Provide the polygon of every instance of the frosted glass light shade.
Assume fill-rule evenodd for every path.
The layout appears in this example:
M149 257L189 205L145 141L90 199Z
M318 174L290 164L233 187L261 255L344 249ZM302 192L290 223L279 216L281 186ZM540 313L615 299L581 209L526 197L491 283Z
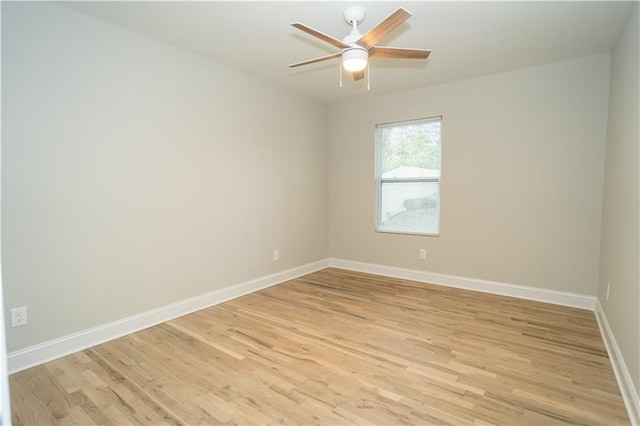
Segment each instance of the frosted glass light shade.
M366 68L368 59L368 53L366 49L362 48L353 48L345 50L342 54L342 60L343 66L345 70L351 72L360 71Z

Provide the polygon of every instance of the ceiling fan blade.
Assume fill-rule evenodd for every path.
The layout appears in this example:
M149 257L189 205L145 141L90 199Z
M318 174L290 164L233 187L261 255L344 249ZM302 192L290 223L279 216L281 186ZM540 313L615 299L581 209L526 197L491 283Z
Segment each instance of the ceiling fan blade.
M288 65L290 67L296 67L304 65L310 64L327 60L340 57L342 53L338 51L338 53L328 55L301 62L296 63Z
M412 14L403 8L400 8L393 13L362 36L356 43L368 49L372 47L385 37L397 27L407 20Z
M376 57L381 58L393 58L416 59L426 59L430 55L431 51L422 49L411 49L390 47L386 47L374 46L369 51L369 57L372 58Z
M354 81L357 81L363 79L365 74L363 69L360 71L354 71L353 73Z
M307 33L336 47L341 48L349 48L350 46L342 41L325 34L307 26L301 23L297 22L290 25L301 30Z

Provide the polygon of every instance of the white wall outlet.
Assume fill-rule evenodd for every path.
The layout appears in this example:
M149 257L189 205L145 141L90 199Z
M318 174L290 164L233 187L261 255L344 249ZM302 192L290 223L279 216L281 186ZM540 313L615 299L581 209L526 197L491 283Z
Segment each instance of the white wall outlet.
M278 249L277 249L273 251L273 259L274 261L278 261L280 257L280 254Z
M610 285L611 284L607 283L606 300L607 301L609 301L610 291Z
M420 249L419 252L419 258L424 260L425 258L426 260L426 249Z
M11 327L18 327L22 326L27 325L27 309L26 305L21 307L11 309Z

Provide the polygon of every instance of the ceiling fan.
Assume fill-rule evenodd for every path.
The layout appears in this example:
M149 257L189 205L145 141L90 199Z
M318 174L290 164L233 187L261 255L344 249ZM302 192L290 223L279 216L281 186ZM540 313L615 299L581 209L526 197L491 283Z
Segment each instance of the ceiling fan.
M413 15L401 7L362 36L356 27L364 20L365 10L361 7L349 7L344 12L344 18L347 23L352 26L352 31L341 41L298 22L291 25L342 50L340 52L289 65L289 67L296 67L336 58L342 57L342 65L345 70L352 73L355 82L364 78L364 72L370 58L377 58L427 59L431 50L376 46L376 44L384 38L396 28Z

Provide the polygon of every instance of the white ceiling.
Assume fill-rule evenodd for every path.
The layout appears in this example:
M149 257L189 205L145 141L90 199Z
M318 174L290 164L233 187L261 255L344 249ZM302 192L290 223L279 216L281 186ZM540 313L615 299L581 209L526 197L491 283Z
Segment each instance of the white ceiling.
M169 44L195 53L256 77L290 89L323 103L335 103L359 97L406 90L518 69L611 51L631 6L631 2L593 1L579 2L538 1L518 2L464 2L458 1L436 2L345 2L341 1L307 2L178 1L168 2L142 1L100 1L96 2L61 2L63 5ZM288 64L337 52L336 48L290 26L292 22L300 22L341 40L351 30L342 17L343 10L350 6L364 6L367 14L359 29L363 34L399 7L405 8L414 15L379 44L387 46L431 49L432 53L428 60L373 59L371 63L371 91L367 90L366 80L355 83L346 73L344 87L339 87L339 63L337 59L291 69Z

